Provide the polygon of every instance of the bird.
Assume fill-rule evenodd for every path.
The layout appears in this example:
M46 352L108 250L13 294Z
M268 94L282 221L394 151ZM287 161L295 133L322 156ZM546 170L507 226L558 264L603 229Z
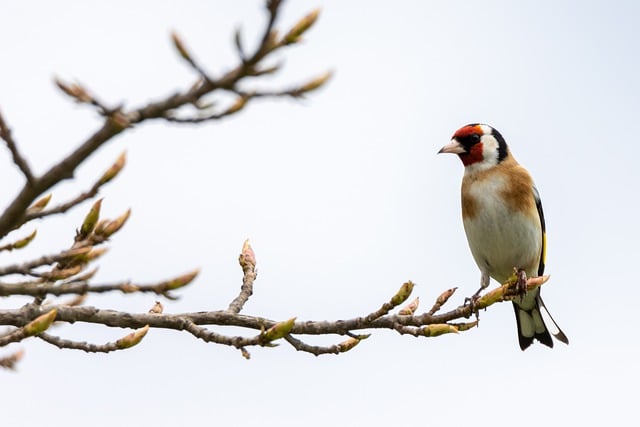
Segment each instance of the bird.
M546 236L545 223L540 196L528 171L517 162L502 135L488 124L472 123L462 127L454 133L449 143L441 148L439 152L457 154L465 167L461 188L461 198L463 225L469 246L474 260L481 272L481 286L474 296L473 302L489 284L491 277L502 285L517 271L520 295L512 301L516 317L519 347L524 351L536 340L549 347L554 347L551 333L560 341L568 345L569 340L551 316L540 295L540 287L526 292L526 276L533 277L544 275L546 248ZM542 316L543 310L547 316L546 323Z

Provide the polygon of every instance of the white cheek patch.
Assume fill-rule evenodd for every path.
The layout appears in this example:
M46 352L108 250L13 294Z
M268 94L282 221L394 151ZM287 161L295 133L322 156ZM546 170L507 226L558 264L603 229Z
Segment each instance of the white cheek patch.
M499 144L497 140L490 134L486 134L481 137L481 141L483 145L483 157L484 161L489 165L494 166L498 164L499 148Z
M493 135L487 134L482 136L480 141L482 144L482 161L470 164L465 167L465 174L469 174L472 175L478 172L486 170L495 166L500 162L498 161L499 155L499 144Z

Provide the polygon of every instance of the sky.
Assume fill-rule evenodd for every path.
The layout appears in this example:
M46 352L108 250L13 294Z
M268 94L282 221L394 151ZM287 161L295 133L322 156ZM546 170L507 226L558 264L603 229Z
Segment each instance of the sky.
M193 127L150 122L118 137L93 155L78 171L76 179L53 189L53 200L62 201L86 188L126 149L128 162L122 174L104 189L103 214L111 218L132 207L130 222L111 242L95 281L102 283L128 279L149 283L201 267L199 278L181 293L179 302L163 301L167 313L224 309L239 291L242 274L236 261L245 237L251 239L260 273L244 313L277 319L334 320L368 314L390 298L404 281L411 279L426 311L443 289L460 287L446 308L453 308L478 288L479 274L468 249L461 222L459 190L463 169L457 158L435 154L464 123L485 122L500 130L518 161L529 169L541 194L547 223L549 283L541 290L548 308L570 339L570 344L519 350L511 304L500 304L481 314L480 327L462 334L419 339L381 330L347 354L317 357L297 352L286 344L270 349L252 348L249 362L232 348L207 344L175 331L152 330L138 347L106 355L61 350L34 339L3 349L0 355L23 347L26 353L16 372L0 371L3 424L18 427L36 425L138 425L171 426L177 423L298 426L469 423L479 426L604 423L624 425L636 417L634 389L640 379L640 350L635 329L634 303L640 299L634 266L638 258L638 145L633 134L640 109L638 2L592 1L397 1L286 1L279 24L284 29L318 6L321 17L302 43L276 58L284 63L283 73L260 84L281 87L333 69L333 80L303 101L271 100L256 102L232 119ZM255 43L266 18L261 1L148 1L76 2L11 2L2 6L0 109L34 170L42 172L75 147L100 124L95 112L67 100L51 83L54 76L83 83L106 102L134 107L189 86L195 76L174 52L169 35L175 29L209 71L219 74L235 63L232 33L240 26L247 43ZM38 239L23 253L1 254L2 265L68 247L90 204L85 204L68 215L37 223ZM156 296L124 296L116 293L88 299L87 305L146 313ZM55 332L71 339L101 343L121 337L124 331L80 324L60 326ZM0 205L7 205L23 183L6 149L0 149ZM25 301L3 299L0 308L16 307Z

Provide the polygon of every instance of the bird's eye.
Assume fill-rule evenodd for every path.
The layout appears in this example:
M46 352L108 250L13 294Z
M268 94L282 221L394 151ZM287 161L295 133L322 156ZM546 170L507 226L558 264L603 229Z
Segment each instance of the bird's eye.
M472 142L474 144L480 141L480 135L476 134L471 134L469 137Z

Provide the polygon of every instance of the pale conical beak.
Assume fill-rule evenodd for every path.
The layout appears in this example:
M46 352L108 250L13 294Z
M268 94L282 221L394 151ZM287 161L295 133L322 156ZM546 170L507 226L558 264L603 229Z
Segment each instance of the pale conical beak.
M465 150L464 146L454 139L452 139L450 143L442 147L438 152L438 154L443 153L448 153L459 154L466 153L466 148Z

